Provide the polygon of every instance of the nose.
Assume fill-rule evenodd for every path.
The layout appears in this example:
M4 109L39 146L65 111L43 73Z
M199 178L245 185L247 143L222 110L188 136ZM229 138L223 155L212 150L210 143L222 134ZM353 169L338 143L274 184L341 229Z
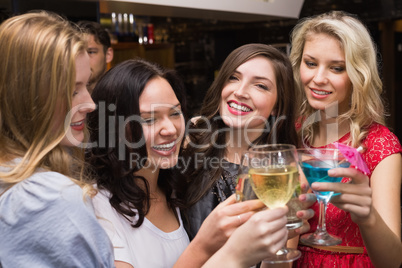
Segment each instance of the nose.
M249 98L248 89L247 91L247 86L245 84L241 84L238 89L234 92L234 94L237 98L242 99Z
M172 122L169 118L165 118L162 122L161 125L160 134L164 136L172 136L176 134L177 133L177 129L173 121Z
M89 92L87 91L86 90L84 97L83 95L82 101L79 107L79 112L82 113L89 113L95 110L96 106L91 97Z
M328 82L326 70L323 68L318 68L314 76L313 81L314 83L319 84L324 84Z

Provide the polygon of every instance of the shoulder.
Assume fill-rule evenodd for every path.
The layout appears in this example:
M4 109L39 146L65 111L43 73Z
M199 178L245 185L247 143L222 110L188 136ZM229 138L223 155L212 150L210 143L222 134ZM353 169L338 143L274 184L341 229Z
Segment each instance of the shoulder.
M59 173L53 172L38 172L23 181L18 183L2 194L0 199L1 205L1 213L7 221L23 224L29 217L30 221L35 220L39 222L43 220L49 223L56 223L67 217L77 217L91 213L92 206L89 197L85 197L81 188L69 178Z
M401 144L395 134L391 132L388 128L382 125L374 123L370 126L367 137L364 141L364 145L365 145L367 149L382 150L389 150L393 153L402 152Z
M53 172L38 172L6 191L0 198L0 212L2 219L0 223L0 236L9 242L6 248L0 247L0 252L11 253L16 250L21 254L21 261L31 259L39 265L51 265L55 267L73 263L74 267L94 267L99 263L112 264L112 253L109 240L97 222L93 212L91 202L89 198L84 197L82 189L69 178L61 174ZM1 255L2 261L18 264L17 260Z
M374 170L378 163L387 157L394 154L398 153L402 153L402 148L400 143L398 139L395 134L391 132L388 128L382 125L374 123L370 127L368 133L363 143L363 144L366 149L364 156L366 161L369 166L370 170Z
M105 190L98 190L98 193L94 196L92 200L96 216L101 217L101 218L105 217L109 219L113 216L114 219L115 212L114 214L115 211L109 201L110 199L111 194L109 191Z
M109 202L111 194L109 191L103 189L98 191L98 192L93 199L94 210L98 221L106 231L112 241L116 240L116 235L119 236L119 231L123 230L127 231L131 229L131 225L132 221L137 218L130 218L131 222L129 221L122 215L115 210Z
M18 203L21 205L26 206L26 209L39 210L45 207L49 207L49 203L66 202L75 201L79 195L82 200L83 196L83 190L69 178L57 172L37 172L30 177L18 183L5 192L2 196L2 199L8 201L13 202L19 200Z

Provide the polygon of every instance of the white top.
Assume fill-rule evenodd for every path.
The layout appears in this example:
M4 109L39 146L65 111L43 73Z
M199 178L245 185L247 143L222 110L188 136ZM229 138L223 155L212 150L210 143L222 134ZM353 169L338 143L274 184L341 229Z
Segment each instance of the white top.
M106 233L96 219L89 196L84 199L83 190L69 178L59 173L53 172L37 172L30 177L16 184L9 189L0 182L0 267L6 268L11 267L26 268L61 267L93 268L106 267L114 267L113 248ZM0 166L0 171L7 170Z
M135 268L146 267L144 268L172 267L184 250L190 244L189 239L182 222L179 209L176 209L179 217L180 227L176 230L172 232L166 233L162 231L155 226L146 218L141 226L137 228L133 228L128 220L122 216L110 205L109 200L110 193L106 190L102 190L94 197L93 202L98 220L109 236L114 248L115 260L129 263ZM138 216L133 219L135 223Z

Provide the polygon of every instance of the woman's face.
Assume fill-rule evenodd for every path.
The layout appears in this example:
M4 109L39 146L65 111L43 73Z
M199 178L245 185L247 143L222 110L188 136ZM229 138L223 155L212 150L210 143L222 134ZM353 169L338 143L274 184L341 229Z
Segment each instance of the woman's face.
M142 124L148 155L148 159L147 166L165 169L176 165L181 144L185 130L185 124L183 115L181 110L181 106L170 84L164 79L160 77L156 77L149 81L146 85L139 99L140 111L140 115L142 119Z
M338 104L338 114L342 114L349 110L349 103L352 91L352 84L346 71L345 55L338 40L326 34L316 34L307 40L304 47L300 69L301 80L309 103L314 109L323 110L331 104Z
M270 60L262 56L257 56L240 65L230 77L224 86L221 94L220 115L227 126L240 129L263 129L270 115L273 110L277 100L277 87L273 65Z
M95 105L86 87L90 77L91 73L88 54L86 52L78 55L76 59L76 75L75 86L72 97L72 109L68 112L71 116L71 122L63 122L64 128L66 132L66 135L63 139L60 144L66 146L77 146L84 140L84 136L85 122L87 114L91 112L95 109ZM59 117L63 120L66 118Z

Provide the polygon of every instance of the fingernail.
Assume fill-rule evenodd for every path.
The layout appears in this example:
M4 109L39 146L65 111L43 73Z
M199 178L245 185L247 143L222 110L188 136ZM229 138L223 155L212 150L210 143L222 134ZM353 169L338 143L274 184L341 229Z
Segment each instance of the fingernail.
M306 195L302 194L304 195L300 195L299 198L300 201L304 201L308 199L307 198Z

